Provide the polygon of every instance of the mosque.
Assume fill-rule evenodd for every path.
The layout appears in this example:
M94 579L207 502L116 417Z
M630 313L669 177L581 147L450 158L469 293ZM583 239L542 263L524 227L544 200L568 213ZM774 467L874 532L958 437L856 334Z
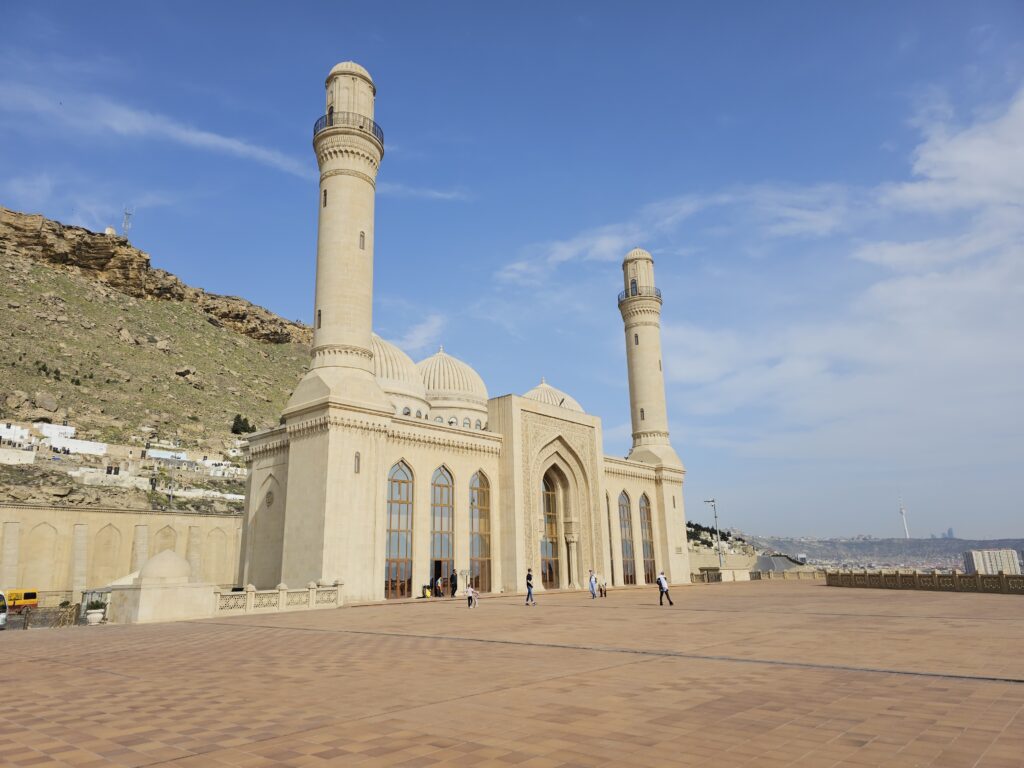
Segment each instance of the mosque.
M627 253L623 262L623 289L618 297L627 354L633 445L627 459L604 455L601 423L568 394L544 382L522 395L493 396L473 367L442 350L417 363L395 345L372 333L375 180L384 152L383 130L373 121L376 88L368 71L352 61L335 65L326 79L326 112L314 125L313 145L320 171L313 349L310 367L295 389L277 427L253 435L248 443L250 470L241 552L243 581L260 589L341 581L346 601L371 601L419 596L424 585L447 584L452 572L484 593L523 592L528 568L532 568L537 591L585 589L590 568L611 585L652 584L661 570L672 583L690 583L683 497L684 467L670 443L661 356L660 319L662 296L655 284L653 258L641 248Z

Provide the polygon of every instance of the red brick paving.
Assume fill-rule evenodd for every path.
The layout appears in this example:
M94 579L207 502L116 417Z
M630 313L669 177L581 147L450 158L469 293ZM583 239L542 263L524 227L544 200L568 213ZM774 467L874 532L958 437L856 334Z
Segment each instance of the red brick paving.
M815 584L770 582L702 586L675 590L676 606L659 608L655 590L619 590L596 602L584 594L540 595L537 608L525 608L518 597L487 599L470 612L462 599L132 627L105 626L0 633L6 676L0 714L0 763L15 766L400 766L735 766L1005 768L1024 765L1024 601L1016 596L840 589Z

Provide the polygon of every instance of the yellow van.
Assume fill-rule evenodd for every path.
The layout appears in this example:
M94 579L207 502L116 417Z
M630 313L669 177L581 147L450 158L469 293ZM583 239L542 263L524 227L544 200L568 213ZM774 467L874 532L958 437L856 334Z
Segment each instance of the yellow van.
M38 594L37 590L7 590L5 594L8 610L11 614L20 614L27 608L38 608Z

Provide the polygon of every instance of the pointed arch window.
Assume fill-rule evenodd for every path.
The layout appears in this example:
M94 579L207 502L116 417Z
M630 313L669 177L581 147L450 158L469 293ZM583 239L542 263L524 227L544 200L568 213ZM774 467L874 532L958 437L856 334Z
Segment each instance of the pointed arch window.
M635 278L630 280L630 296L638 296L638 288L637 281Z
M434 472L431 482L431 586L435 585L440 577L443 590L447 593L449 586L449 580L454 568L454 554L453 550L454 528L453 481L450 472L444 467L440 467Z
M388 477L388 499L387 504L388 524L386 546L385 579L385 599L411 597L413 517L413 477L411 469L405 462L399 462L390 469Z
M550 475L545 475L542 484L542 502L544 522L544 532L541 541L541 581L545 589L555 589L559 587L559 557L557 495L557 488Z
M654 584L656 579L656 569L650 501L645 493L640 499L639 505L642 537L642 542L645 584Z
M476 589L485 593L491 591L491 555L490 488L488 479L481 471L473 475L470 484L470 566L469 583Z
M328 126L333 126L333 120L334 108L332 104L328 109Z
M623 566L623 584L636 584L636 566L633 535L632 530L631 505L629 497L623 490L618 498L620 532Z
M365 249L365 232L360 231L359 236L359 249Z

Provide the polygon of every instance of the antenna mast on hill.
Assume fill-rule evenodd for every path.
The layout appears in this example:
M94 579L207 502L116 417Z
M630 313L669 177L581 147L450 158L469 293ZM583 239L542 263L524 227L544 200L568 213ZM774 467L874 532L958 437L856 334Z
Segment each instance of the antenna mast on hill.
M906 516L906 510L904 506L901 497L900 499L899 512L902 520L905 533L905 538L910 539L909 531Z
M134 215L134 208L129 208L127 205L124 209L122 225L122 237L128 238L132 223L132 219Z

